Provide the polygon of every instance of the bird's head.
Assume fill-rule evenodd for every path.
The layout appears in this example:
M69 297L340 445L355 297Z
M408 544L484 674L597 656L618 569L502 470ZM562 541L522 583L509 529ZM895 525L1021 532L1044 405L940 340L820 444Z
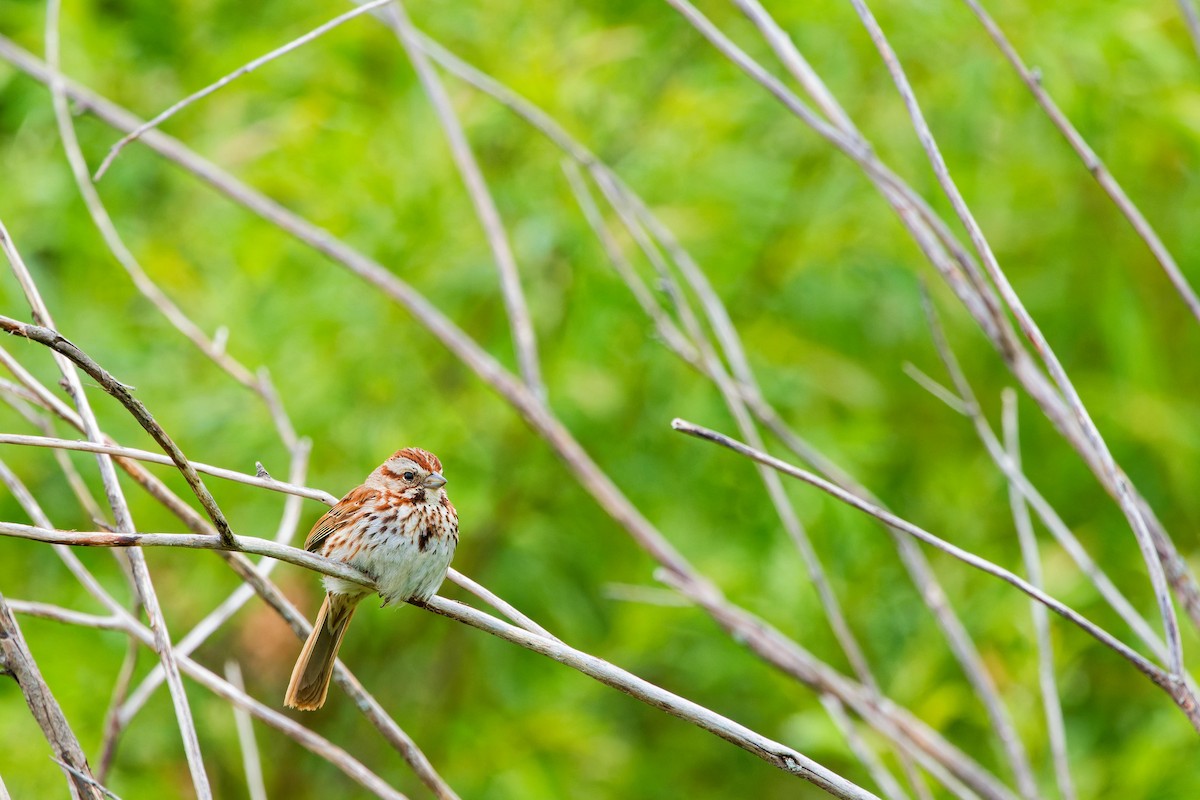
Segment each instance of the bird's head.
M441 473L442 465L436 456L422 449L409 447L399 450L390 457L367 478L366 485L404 496L415 503L439 504L443 498L446 479Z

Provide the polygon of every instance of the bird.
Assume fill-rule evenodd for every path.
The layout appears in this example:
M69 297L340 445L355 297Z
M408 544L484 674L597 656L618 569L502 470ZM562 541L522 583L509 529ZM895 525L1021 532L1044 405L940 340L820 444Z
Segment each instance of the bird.
M447 482L438 457L417 447L406 447L394 453L317 521L305 541L305 550L351 565L373 579L386 606L398 602L427 602L440 589L458 544L458 515L444 488ZM285 697L285 705L299 710L316 710L324 704L338 649L358 603L372 591L357 583L327 575L322 579L326 594L312 630L297 659Z

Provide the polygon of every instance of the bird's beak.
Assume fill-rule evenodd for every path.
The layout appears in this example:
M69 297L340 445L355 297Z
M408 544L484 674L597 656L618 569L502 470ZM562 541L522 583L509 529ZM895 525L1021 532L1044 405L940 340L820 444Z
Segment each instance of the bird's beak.
M447 482L446 478L437 472L433 472L423 482L424 486L431 489L437 489L445 485Z

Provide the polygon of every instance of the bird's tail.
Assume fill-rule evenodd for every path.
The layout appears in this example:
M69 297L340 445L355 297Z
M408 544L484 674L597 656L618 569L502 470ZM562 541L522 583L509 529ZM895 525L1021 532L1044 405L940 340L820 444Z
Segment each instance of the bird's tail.
M308 638L295 665L285 699L286 706L302 710L315 710L321 707L325 701L337 653L347 627L360 598L337 594L327 594Z

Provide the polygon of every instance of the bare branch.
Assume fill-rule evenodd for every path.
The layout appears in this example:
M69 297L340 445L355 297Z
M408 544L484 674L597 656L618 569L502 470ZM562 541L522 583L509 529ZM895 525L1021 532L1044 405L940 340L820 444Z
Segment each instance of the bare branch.
M748 406L743 387L729 374L714 348L687 296L676 280L656 241L641 221L649 217L606 172L597 169L592 173L608 202L616 211L626 229L655 269L666 293L670 297L686 331L686 348L678 351L681 356L694 355L692 365L715 385L743 436L760 449L764 445ZM859 680L872 691L879 693L878 683L832 589L824 567L789 499L778 474L760 465L758 472L784 529L798 551L834 636ZM675 264L683 273L691 289L701 298L706 318L717 333L729 361L742 364L744 374L749 373L731 320L695 263L676 252ZM618 273L625 277L636 298L642 292L639 281L628 264L616 265ZM683 337L665 317L649 310L652 319L662 317L661 331L669 342L675 336ZM580 186L575 191L587 215L591 197ZM606 232L602 240L610 238L601 220L592 220L592 227ZM912 768L902 751L898 756L907 771ZM605 249L619 249L613 241ZM870 771L872 762L863 762Z
M127 697L137 663L137 659L140 649L136 640L131 636L127 646L126 655L114 686L110 702L105 714L104 727L97 777L102 781L106 780L116 755L116 749L123 730L118 713L121 705Z
M865 767L885 797L891 800L908 800L908 796L875 752L864 742L855 729L855 724L840 701L830 695L822 695L820 699L822 704L854 754Z
M458 602L436 597L423 607L465 623L552 658L653 706L711 732L756 755L780 769L822 787L835 796L845 798L874 798L871 794L822 767L796 751L762 736L708 709L664 690L602 660L572 648L555 639L544 637L509 624ZM0 535L75 546L128 547L152 547L157 546L220 550L228 547L221 537L190 534L163 534L60 531L0 522ZM236 537L235 545L243 552L265 555L326 574L352 581L374 589L372 580L348 565L306 551L251 537ZM195 678L197 670L204 671L182 655L178 662ZM222 689L223 695L230 699L228 689ZM211 688L208 680L200 681Z
M252 587L244 583L236 588L226 599L188 632L174 647L175 652L184 655L190 655L239 610L256 593ZM117 711L117 721L121 727L127 726L153 693L162 683L165 676L159 665L149 673L142 682ZM284 545L290 544L294 536L300 513L298 494L291 494L285 504L284 515L274 541ZM308 450L307 440L300 440L295 451L289 478L296 480L303 478L306 471ZM269 559L257 566L256 571L264 579L270 575L278 561Z
M55 754L67 770L71 796L75 798L98 798L102 796L96 788L85 756L59 705L44 680L4 597L0 593L0 675L7 673L16 681L31 712Z
M240 747L242 752L244 768L246 775L249 800L268 800L263 776L261 760L254 734L252 721L248 713L242 708L235 705L233 709ZM245 691L241 670L237 662L228 658L225 665L226 681L240 692Z
M1049 419L1078 452L1128 518L1144 555L1147 538L1139 531L1147 532L1169 583L1195 625L1200 627L1200 588L1188 564L1181 558L1172 539L1120 468L1113 469L1112 458L1085 412L1080 416L1082 406L1056 360L1023 308L1013 305L1014 294L1002 272L988 268L993 282L1005 289L1005 303L1011 307L1024 333L1053 375L1057 390L1014 334L993 287L973 259L929 205L873 155L868 144L839 135L838 131L816 119L813 111L700 13L688 0L666 0L717 49L815 131L858 164L898 214L920 248L973 317L1027 391L1035 398ZM1148 566L1153 583L1155 568Z
M108 454L163 465L175 465L170 457L162 454L110 444L76 440L68 440L49 437L12 434L0 434L0 444L30 446ZM194 461L189 461L197 472L256 487L318 501L330 506L335 505L338 499L328 492L270 478L264 478Z
M452 568L447 576L450 581L478 597L515 623L518 627L545 638L557 641L561 641L551 634L540 625L510 604L480 584Z
M373 793L388 800L405 800L407 799L343 750L282 714L260 703L184 655L176 661L183 672L220 697L245 709L262 721L291 737L304 746L332 763ZM126 611L109 595L101 589L103 603L111 609L122 623L124 632L151 649L157 649L157 638L155 634ZM58 621L84 624L88 627L100 627L104 619L64 609L55 608L45 615ZM45 613L46 605L39 604L32 609ZM209 538L218 543L220 539L214 532Z
M1065 727L1055 674L1047 611L1041 604L1031 601L1030 605L1035 629L1038 657L1038 670L1045 716L1058 787L1064 800L1074 800L1076 795L1068 761ZM1028 508L1018 487L1010 481L1009 486L1010 502L1027 575L1031 584L1039 588L1043 587L1041 562ZM1003 425L1007 454L1016 469L1020 469L1020 449L1017 416L1017 399L1014 390L1005 389L1003 395Z
M597 168L593 172L607 197L650 259L657 261L657 252L633 216L641 220L671 259L701 303L703 312L737 381L728 376L687 305L679 310L693 338L678 346L675 341L684 337L666 316L647 309L667 344L685 361L718 386L742 430L751 430L750 442L761 448L761 441L746 416L752 413L798 453L842 486L872 502L879 502L842 470L790 431L762 396L733 321L698 264L635 195L612 180L610 175ZM925 604L929 608L989 716L997 737L1003 742L1017 740L1013 725L978 651L918 546L899 532L889 531L906 569ZM858 648L845 624L837 625L841 613L826 612L863 684L875 684L862 658L853 656ZM916 793L924 798L928 792L903 752L899 759ZM643 293L636 275L628 265L616 267L636 297ZM825 607L836 612L836 604L826 604L823 575L811 576ZM687 304L683 292L678 287L668 293L680 304ZM671 282L665 262L655 265L666 281ZM586 214L591 199L576 189ZM603 223L597 219L591 225L604 232ZM781 514L786 526L790 510L785 508ZM812 547L801 542L802 552ZM617 249L614 241L607 249Z
M757 0L734 0L734 4L754 23L786 69L805 90L824 114L828 121L847 134L861 138L853 122L832 93L796 47L790 37Z
M500 214L447 92L431 63L415 38L416 34L402 2L398 0L381 11L380 16L399 38L435 111L450 148L451 153L482 225L496 264L520 372L527 387L543 402L547 399L538 358L536 337L522 287L515 256Z
M756 654L798 679L818 681L849 698L846 703L856 713L869 716L885 735L899 742L930 771L947 771L982 796L993 798L1010 796L987 771L936 733L891 704L875 709L858 693L862 690L843 677L832 678L829 669L761 620L726 602L709 582L699 575L622 494L544 405L430 303L380 265L226 174L161 132L151 130L142 141L256 213L330 257L380 289L407 309L458 357L509 402L556 451L582 484L614 519L683 585L685 594L716 619L728 633L747 643ZM139 123L130 114L73 84L66 84L74 100L111 124L129 131ZM0 55L44 81L48 74L40 62L0 36ZM202 529L204 520L189 516L186 524ZM170 503L169 495L155 487L156 497ZM932 231L926 246L941 247ZM188 515L188 509L171 506L178 513ZM910 203L903 213L918 213Z
M126 632L127 625L123 617L115 615L102 616L81 612L42 602L8 599L7 603L14 613L54 621L59 623L104 630Z
M168 629L141 551L127 553L130 579L141 604L145 609L155 635L158 655L167 673L171 697L193 784L199 800L210 800L211 792L190 708L170 646ZM48 0L45 39L48 62L56 78L50 83L56 116L65 137L73 136L73 130L62 122L68 115L61 75L57 70L59 0ZM24 262L0 221L0 244L24 292L35 319L53 326L53 320ZM55 352L54 358L63 376L64 383L77 407L81 428L90 440L99 441L102 435L76 370L69 356ZM97 461L105 491L118 530L134 531L134 523L110 457L98 453ZM51 396L43 390L42 396ZM20 380L22 375L14 370Z
M1182 647L1176 614L1171 599L1166 571L1168 559L1160 558L1155 539L1141 507L1135 498L1128 478L1118 469L1110 451L1059 360L1002 270L982 230L950 174L909 82L894 52L864 0L851 0L875 46L879 51L906 106L911 120L939 183L965 227L987 273L1015 318L1020 329L1049 372L1103 471L1116 488L1118 503L1133 530L1158 603L1168 649L1170 671L1179 681L1184 673Z
M227 521L193 466L140 401L134 397L127 386L118 381L85 353L56 331L45 327L23 323L5 316L0 316L0 330L37 342L66 357L89 375L107 392L122 403L142 426L169 455L213 521L218 531L223 537L232 540L232 534Z
M117 795L103 785L93 777L57 758L50 759L79 779L84 781L104 795L112 800L122 800Z
M717 432L677 418L671 425L677 431L721 445L739 454L808 483L852 507L877 518L894 528L926 543L979 570L1005 581L1057 613L1127 660L1172 698L1196 729L1200 732L1200 711L1192 694L1182 680L1142 656L1085 617L1008 570L952 544L897 516L861 499L812 473L773 457Z
M360 711L440 800L456 800L457 796L434 769L426 756L353 675L339 663L335 667L334 679L346 691ZM195 533L219 540L219 535L209 522L135 461L118 457L117 463L152 497L161 503ZM305 639L311 630L309 623L272 583L263 579L253 564L239 553L218 553L244 582L252 587L289 625L300 639ZM0 358L38 402L77 429L82 429L83 421L0 348ZM57 552L85 587L116 615L127 615L126 610L112 600L74 556L69 547L56 547ZM47 520L42 527L53 528Z
M1200 322L1200 300L1175 260L1152 226L1128 196L1104 163L1056 104L1044 87L1041 78L1026 66L1001 29L977 0L964 0L965 4L975 13L991 38L1056 128L1083 162L1084 166L1129 222L1138 236L1143 240L1194 317ZM1200 54L1200 23L1192 0L1179 0L1195 44Z
M1200 55L1200 15L1193 0L1177 0L1184 17L1187 28L1194 47L1197 51L1197 55Z
M297 49L346 22L393 0L370 0L359 7L346 12L276 49L247 63L213 83L181 100L126 135L114 144L95 172L94 180L98 182L104 175L114 160L126 146L141 137L144 133L157 127L183 109L217 91L237 79L272 61Z
M669 692L609 663L556 641L535 635L457 602L435 596L426 607L435 612L455 619L558 661L632 697L704 729L754 754L776 767L820 787L837 798L875 798L873 794L831 772L800 753L760 735L704 707Z
M1093 584L1100 594L1157 657L1165 661L1167 657L1166 646L1128 599L1089 554L1057 512L1007 455L1004 447L983 415L973 390L947 340L937 312L927 294L922 293L922 302L935 347L958 393L957 404L972 421L977 434L991 458L1010 483L1018 489L1066 552Z

